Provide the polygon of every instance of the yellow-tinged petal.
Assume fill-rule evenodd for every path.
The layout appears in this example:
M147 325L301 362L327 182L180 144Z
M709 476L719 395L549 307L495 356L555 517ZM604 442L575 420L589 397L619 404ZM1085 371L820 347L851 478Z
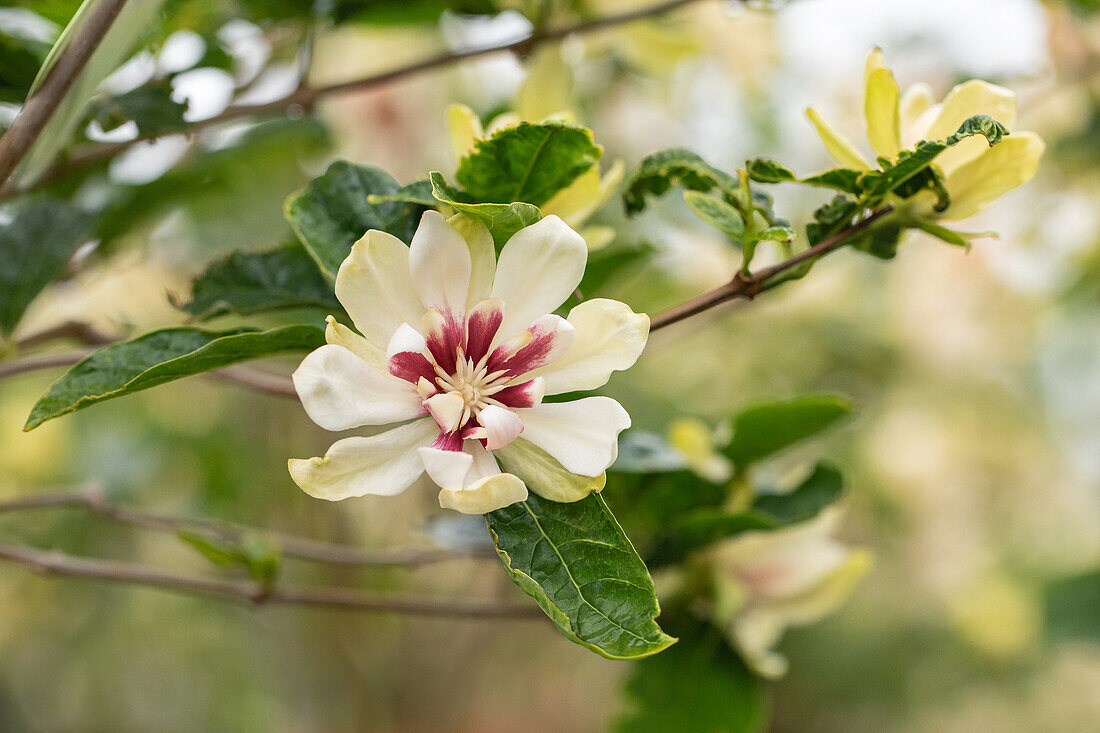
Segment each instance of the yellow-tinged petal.
M479 480L463 490L442 489L439 494L439 502L441 507L467 514L485 514L524 500L528 497L528 491L522 480L516 476L508 473L502 473Z
M871 167L850 142L825 121L817 111L811 107L806 109L806 115L814 126L828 153L838 163L842 166L859 170L867 170Z
M351 351L372 366L382 371L387 371L387 367L385 351L349 328L338 322L331 314L326 319L326 343L341 346Z
M867 75L864 100L864 110L868 141L875 154L892 159L896 158L900 149L900 115L899 110L900 90L891 70L884 66L873 70Z
M702 422L696 419L686 418L674 421L669 427L668 432L669 443L679 452L690 469L702 477L715 482L720 482L729 479L732 473L732 466L730 460L715 450L715 440L713 432Z
M416 449L429 445L438 434L438 429L431 419L421 419L373 436L347 438L334 443L323 457L288 460L288 467L293 480L306 493L316 498L334 501L371 494L391 496L403 492L424 472L424 466Z
M472 264L471 275L467 304L469 308L490 296L496 268L496 254L491 234L485 225L479 218L466 214L460 213L448 218L448 224L460 234L466 242L469 249Z
M615 240L616 232L613 227L601 225L590 225L582 228L579 232L584 239L588 247L589 253L603 248Z
M911 148L920 140L924 138L924 130L919 128L918 121L925 112L935 104L935 100L932 88L927 83L917 83L908 87L900 97L899 108L902 144L907 149Z
M948 220L957 220L969 217L985 205L1006 192L1028 181L1034 176L1045 147L1041 138L1033 132L1020 132L1003 139L996 145L985 150L980 156L956 169L946 177L946 186L951 198L951 205L941 218Z
M530 490L549 500L564 503L579 501L592 493L601 491L605 484L607 474L603 473L595 477L583 476L569 472L555 459L542 449L523 438L519 438L503 448L494 451L494 455L505 470L518 476L529 486Z
M578 228L610 199L622 180L624 167L622 159L616 161L602 178L598 166L594 166L579 176L570 185L553 196L542 208L544 215L555 214L572 227ZM589 242L589 249L593 248Z
M485 136L479 117L468 106L461 104L451 104L446 111L446 118L452 155L456 163L471 152L474 148L477 140Z
M971 80L955 86L944 100L938 117L931 123L925 139L940 140L952 135L967 118L980 114L989 115L1011 129L1016 122L1016 95L1011 90L979 80Z
M516 109L521 119L529 121L539 121L552 116L557 116L572 106L572 87L573 77L572 68L563 60L561 43L541 47L534 53L528 73L517 92Z

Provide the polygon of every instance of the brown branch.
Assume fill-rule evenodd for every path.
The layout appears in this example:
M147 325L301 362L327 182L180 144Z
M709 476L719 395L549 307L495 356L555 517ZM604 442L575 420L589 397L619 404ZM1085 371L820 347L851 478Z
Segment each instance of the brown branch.
M887 206L874 212L855 224L812 247L782 262L747 275L740 271L727 283L677 306L658 313L651 318L651 332L668 326L703 312L723 303L739 298L750 300L763 291L771 279L804 262L816 259L844 245L849 238L865 230L877 221L893 211L893 206Z
M315 87L304 85L287 97L267 103L248 105L232 105L216 116L191 123L188 127L189 134L209 126L245 117L259 116L282 112L293 106L311 108L322 97L378 87L422 72L445 67L458 62L507 51L528 52L543 43L557 41L573 35L581 35L646 18L661 15L699 1L695 0L667 0L650 6L582 21L566 26L538 31L518 40L457 51L444 52L396 69L357 79ZM135 144L156 137L147 135L123 142L85 145L46 172L39 183L48 183L63 177L74 170L90 166L111 158ZM0 186L0 200L8 199L20 193L14 186Z
M542 615L537 606L505 604L490 601L428 599L375 595L347 588L267 588L255 582L206 578L168 573L138 564L76 557L57 552L50 552L10 545L0 545L0 560L17 564L47 576L86 578L116 583L153 587L180 593L257 605L291 605L334 608L359 611L399 613L413 615L456 617L484 619L515 618L536 618Z
M187 531L230 542L239 542L251 535L260 535L276 545L284 556L307 561L339 565L374 566L416 566L466 558L488 559L496 557L493 553L480 550L452 550L436 548L388 550L366 550L356 547L329 543L247 526L213 520L172 517L133 510L110 504L101 491L95 489L77 493L50 493L16 498L0 501L0 514L21 511L55 508L80 508L94 515L123 525L156 531L174 533Z
M16 342L16 348L22 350L63 339L72 339L90 346L96 346L108 344L117 339L102 333L90 324L74 320L70 320L31 335Z
M89 13L79 27L75 29L71 41L60 54L41 85L26 101L18 115L0 141L0 183L6 181L38 138L124 6L126 0L101 0Z

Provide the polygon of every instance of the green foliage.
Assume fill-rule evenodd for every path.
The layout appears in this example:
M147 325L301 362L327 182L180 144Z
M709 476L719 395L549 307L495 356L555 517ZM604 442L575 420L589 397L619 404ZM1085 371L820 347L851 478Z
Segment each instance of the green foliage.
M853 169L840 167L830 169L808 177L800 179L801 182L810 185L827 188L856 195L861 194L860 178L865 172Z
M625 181L623 189L624 209L629 216L645 210L647 195L660 196L676 184L692 191L707 192L717 188L728 197L735 196L740 186L736 178L712 166L695 153L680 147L660 151L645 157Z
M333 283L340 265L350 252L352 245L370 229L386 231L405 242L410 242L424 209L421 205L397 201L370 203L371 194L384 195L396 194L400 188L390 175L376 167L337 161L331 165L323 175L313 180L306 189L289 197L284 208L285 216L327 279Z
M261 535L253 533L248 535L238 542L234 542L195 532L181 531L176 535L217 566L228 567L242 566L250 577L266 589L272 587L277 579L280 568L281 554L278 547Z
M778 529L813 519L841 496L844 482L839 471L826 463L819 463L810 476L790 493L759 495L748 510L732 513L719 508L705 508L694 511L674 521L656 542L646 561L655 567L683 560L689 553L746 531Z
M428 207L436 207L438 203L434 196L432 182L428 180L418 180L400 187L395 194L372 194L368 197L369 203L376 204L394 201L413 203Z
M88 217L67 202L48 198L33 198L16 203L10 208L11 221L0 226L0 336L11 333L30 303L46 285L61 275L67 262L89 233L90 221Z
M191 301L181 305L181 309L202 320L231 313L247 315L263 312L296 308L318 308L338 315L344 311L334 295L332 286L322 277L315 262L300 244L292 243L279 248L263 252L236 252L210 265L194 280Z
M505 569L524 592L531 595L566 637L610 659L635 659L657 653L676 641L662 631L655 621L659 608L652 581L646 568L599 493L573 503L556 503L531 494L528 499L485 515L489 531Z
M432 171L430 178L434 196L437 201L448 205L457 211L478 217L490 231L498 250L517 231L540 220L542 216L537 206L523 202L501 203L478 203L469 196L447 184L441 173Z
M99 103L92 113L93 118L98 121L104 131L113 130L129 121L135 122L139 133L144 136L154 136L186 129L184 115L187 110L187 104L174 101L171 97L172 90L171 83L165 79L143 85L123 94L111 97Z
M1071 639L1084 639L1100 643L1100 616L1097 612L1100 607L1100 569L1077 575L1069 576L1050 583L1044 590L1047 631L1056 638Z
M166 0L146 0L142 2L129 2L124 5L89 59L75 79L65 96L13 174L13 180L21 187L26 187L37 181L53 162L60 151L69 144L80 123L84 120L87 108L101 82L109 76L153 29ZM85 0L54 45L39 71L31 89L31 93L43 82L59 55L74 40L74 30L102 0Z
M579 289L587 299L602 294L612 281L629 276L649 261L658 250L651 244L643 241L628 242L617 241L606 246L589 252L585 271Z
M221 368L239 362L281 353L308 351L325 344L324 330L313 326L297 325L272 330L240 329L217 332L185 327L170 328L154 331L126 342L109 345L95 352L71 368L33 407L23 430L30 430L48 420L106 400L130 394L181 378Z
M730 648L720 631L698 620L688 620L675 627L681 641L662 654L635 663L624 689L625 709L620 712L610 728L617 733L666 733L677 731L707 733L758 733L764 730L767 718L763 686Z
M796 175L789 169L776 160L765 158L757 158L746 161L746 171L751 180L763 183L777 183L798 180Z
M744 222L738 209L722 199L694 190L685 190L684 195L685 200L694 213L702 220L735 240L739 240L744 236L745 230Z
M799 397L791 400L764 402L749 407L738 414L734 420L734 432L732 441L722 452L733 461L738 472L744 472L753 464L822 431L851 412L851 404L840 396L819 395Z
M508 204L514 202L524 202L540 206L596 164L602 154L602 148L593 141L592 132L586 128L561 120L548 120L540 123L525 122L499 130L488 138L477 141L475 149L461 160L455 174L455 180L475 202Z
M36 39L0 30L0 102L19 103L24 101L40 66L48 54L50 46Z
M839 194L813 212L813 221L806 226L808 243L812 246L819 243L838 233L851 225L855 216L861 209L858 203L847 195Z

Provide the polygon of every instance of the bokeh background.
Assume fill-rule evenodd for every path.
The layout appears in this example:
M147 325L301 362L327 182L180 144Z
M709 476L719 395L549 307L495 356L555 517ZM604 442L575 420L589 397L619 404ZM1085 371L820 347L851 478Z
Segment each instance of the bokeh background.
M966 223L967 230L996 230L968 252L914 234L890 263L845 251L818 265L810 277L751 303L708 314L655 334L637 367L613 378L606 392L624 402L637 426L660 433L676 418L693 415L715 426L746 403L808 392L842 392L859 406L856 418L785 460L826 456L844 469L850 483L843 537L874 552L877 563L842 610L820 624L790 632L781 646L792 667L768 692L772 731L806 733L979 731L1085 733L1100 729L1100 597L1076 595L1069 580L1100 568L1100 20L1087 2L802 0L768 6L703 2L663 19L562 43L573 113L605 148L605 165L682 145L731 170L748 157L772 155L804 174L828 164L803 110L810 103L859 139L862 66L867 51L880 45L902 86L923 79L941 94L960 80L979 76L1019 92L1022 128L1042 133L1049 149L1036 179ZM36 577L19 568L0 565L0 731L600 731L614 715L627 664L604 660L566 641L547 622L446 620L279 608L252 609L147 590ZM337 157L384 167L402 182L454 166L444 119L448 103L464 102L486 118L511 106L532 59L503 54L420 75L378 89L326 98L312 114L210 129L193 143L178 135L137 147L70 186L75 201L109 201L114 216L92 261L36 299L20 330L25 335L75 317L115 334L180 322L166 294L182 294L205 263L234 249L268 247L294 238L281 216L282 201ZM285 472L286 457L321 454L331 440L293 404L194 377L21 432L29 408L59 374L39 371L0 381L0 498L97 486L121 503L187 516L218 518L369 547L408 547L461 540L469 529L442 518L433 492L420 485L394 499L371 497L330 505L302 495ZM367 9L336 26L310 26L294 3L198 1L176 4L154 42L107 82L119 94L166 70L194 120L215 115L233 99L260 102L292 92L303 68L296 49L310 44L309 78L321 84L383 71L446 48L504 40L531 29L522 14L432 17L413 2L383 23ZM626 221L614 199L595 219L626 241L650 243L656 255L606 284L606 294L652 313L726 280L739 255L671 195L637 220ZM71 510L0 516L4 541L211 573L221 572L176 538L116 527ZM321 570L288 566L289 578L435 596L522 599L494 561L469 559L417 569ZM76 8L72 2L35 0L0 6L0 31L52 37ZM778 210L800 223L824 197L779 190ZM592 0L591 12L616 12L645 2ZM134 130L103 131L91 123L90 139L125 140ZM0 122L9 124L15 105L2 104Z

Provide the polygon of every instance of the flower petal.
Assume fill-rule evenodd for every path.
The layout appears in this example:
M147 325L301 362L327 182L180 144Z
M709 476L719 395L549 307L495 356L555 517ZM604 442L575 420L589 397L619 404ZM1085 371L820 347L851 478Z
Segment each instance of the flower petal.
M629 416L619 403L607 397L597 396L564 403L543 404L538 407L516 410L524 425L524 438L544 450L559 462L567 471L590 477L598 476L614 462L618 450L617 435L631 425Z
M333 501L370 494L391 496L404 492L424 471L417 448L429 444L437 433L437 426L430 420L419 420L371 437L355 437L343 439L333 444L324 456L307 459L291 459L288 463L290 474L297 485L313 497Z
M548 216L536 223L520 230L510 238L501 251L492 291L493 297L501 298L505 304L504 319L499 331L501 337L508 338L530 326L538 317L553 311L575 291L583 275L587 257L587 248L583 239L557 216Z
M376 425L407 420L424 414L421 398L414 386L371 367L349 350L341 346L325 345L310 353L292 375L295 388L309 417L322 428L335 431L367 425Z
M465 348L465 328L462 320L456 320L453 314L445 315L433 307L425 312L421 320L422 332L426 342L426 346L437 364L447 373L454 373L457 357L457 351L459 347Z
M495 350L488 361L488 369L491 373L502 369L510 376L519 376L552 363L570 350L575 338L575 327L565 319L553 314L546 314L536 319L527 330L531 337L529 341L513 351L517 342L513 340L502 345Z
M867 170L872 168L849 141L827 123L815 109L807 108L806 115L814 126L826 149L830 156L842 166L862 170Z
M942 218L948 220L959 220L972 215L985 205L1006 192L1030 180L1036 171L1046 145L1039 136L1030 132L1020 132L1003 139L995 146L987 149L980 156L958 168L947 176L946 186L952 198L951 204Z
M511 408L527 408L534 407L540 404L545 394L545 381L541 376L524 382L508 386L498 392L489 395L494 399Z
M583 302L571 310L567 319L575 327L576 335L571 348L558 358L532 374L545 377L547 394L560 394L572 391L585 391L595 389L606 383L613 371L624 370L633 365L642 353L648 338L650 320L647 314L636 314L626 304L613 300L597 298Z
M917 142L924 138L925 130L916 123L926 111L933 106L935 100L932 88L924 82L914 84L906 88L900 99L899 106L901 133L901 143L907 149L914 147Z
M458 491L444 489L439 492L439 502L441 507L467 514L485 514L527 499L528 491L522 480L511 474L504 473L479 480L468 488Z
M892 71L882 64L882 50L877 48L868 56L865 77L864 111L868 142L875 153L892 159L897 157L900 147L900 119L899 110L900 90Z
M468 453L461 451L442 450L434 447L420 447L418 451L428 476L441 488L453 490L460 490L465 486L467 475L473 463L473 457Z
M413 285L424 309L433 308L457 320L464 315L471 276L471 257L465 239L447 223L442 215L435 211L427 211L423 215L409 249L409 266Z
M492 237L488 229L480 219L467 214L460 213L448 218L448 224L458 232L466 242L471 258L471 274L467 306L467 310L476 303L490 297L496 266L496 252Z
M457 104L450 104L446 111L447 126L452 155L456 163L472 151L478 139L485 135L478 117L467 105Z
M524 423L514 411L506 408L490 405L480 411L477 417L477 421L485 430L486 448L491 451L496 450L512 442L524 429Z
M520 438L494 453L507 472L519 476L530 490L547 499L558 502L567 503L581 500L591 493L601 491L605 485L606 474L602 473L595 477L583 476L569 472L556 460L546 452L526 439Z
M979 80L971 80L955 87L944 100L938 115L931 123L927 133L929 139L940 140L954 133L967 118L977 114L987 114L1010 128L1016 123L1016 94L1010 90ZM981 156L989 146L981 135L964 140L937 156L935 163L948 176L959 167Z
M476 364L487 354L498 331L503 318L504 302L497 298L489 298L479 302L470 309L467 316L466 331L466 345L465 352L467 357Z
M386 232L371 230L353 246L351 252L338 271L335 287L336 295L351 317L356 328L368 340L381 349L385 349L393 333L401 323L417 323L424 311L414 290L409 272L409 247Z
M386 355L387 370L394 376L417 385L422 378L431 383L436 377L434 366L425 355L426 343L424 337L409 324L402 324L394 333L387 348Z
M438 424L440 431L444 433L454 432L462 423L462 417L465 407L465 402L462 396L455 392L449 392L433 396L424 401L424 405Z
M341 346L348 349L372 366L382 371L386 371L386 357L384 351L351 329L338 322L331 314L326 319L326 343Z

